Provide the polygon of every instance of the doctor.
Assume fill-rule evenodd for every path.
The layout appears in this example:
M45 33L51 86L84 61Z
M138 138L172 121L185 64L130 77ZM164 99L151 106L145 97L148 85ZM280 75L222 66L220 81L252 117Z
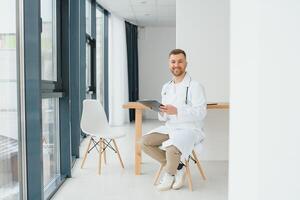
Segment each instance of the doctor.
M162 191L172 189L180 189L184 184L185 177L184 166L180 161L188 158L194 148L195 145L201 142L204 138L204 134L202 129L203 125L203 120L206 115L206 101L203 87L186 72L187 61L186 63L186 53L180 49L174 49L169 54L169 69L173 75L173 79L165 84L164 85L161 93L163 106L160 107L160 111L158 115L159 120L166 122L164 126L161 126L151 131L142 137L141 144L143 151L157 161L164 165L164 174L157 188Z

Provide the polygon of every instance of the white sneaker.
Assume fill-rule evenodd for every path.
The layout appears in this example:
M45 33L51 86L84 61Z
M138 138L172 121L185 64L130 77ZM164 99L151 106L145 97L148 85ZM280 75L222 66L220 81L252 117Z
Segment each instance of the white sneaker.
M177 172L175 176L175 181L172 187L174 189L179 189L184 185L185 181L185 175L186 177L185 171L183 166L181 170L177 170Z
M159 185L158 184L157 189L161 191L165 191L171 189L174 182L174 178L175 180L174 176L170 175L169 173L165 173L162 178Z

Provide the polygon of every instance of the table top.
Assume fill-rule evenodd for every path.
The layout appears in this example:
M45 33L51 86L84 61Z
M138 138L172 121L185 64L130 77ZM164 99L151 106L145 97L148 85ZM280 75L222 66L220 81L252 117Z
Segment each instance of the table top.
M123 108L128 109L139 109L144 110L142 109L147 109L149 108L144 105L140 103L136 102L128 102L123 105ZM229 109L229 103L225 102L219 102L217 103L208 103L207 105L207 109Z

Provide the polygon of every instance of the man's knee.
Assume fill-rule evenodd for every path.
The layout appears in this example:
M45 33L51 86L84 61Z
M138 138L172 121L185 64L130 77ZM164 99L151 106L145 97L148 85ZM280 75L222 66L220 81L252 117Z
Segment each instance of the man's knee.
M152 145L151 142L151 135L147 134L149 135L146 135L142 136L141 140L140 141L141 146L143 147Z
M176 146L172 145L167 147L166 148L166 153L169 154L176 154L181 155L181 152L180 151Z
M147 147L148 146L159 146L165 141L170 138L169 137L167 134L158 133L154 132L155 133L150 133L143 136L142 137L140 141L141 146Z

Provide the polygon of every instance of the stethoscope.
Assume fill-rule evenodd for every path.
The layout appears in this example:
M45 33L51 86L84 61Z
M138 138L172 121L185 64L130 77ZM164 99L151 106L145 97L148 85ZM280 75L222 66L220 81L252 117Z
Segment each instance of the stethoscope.
M186 89L186 95L185 100L185 104L188 104L188 93L191 81L192 80L190 75L188 74L187 73L185 74L189 76L189 83ZM169 85L173 82L174 82L174 79L173 79L169 82L168 86ZM164 92L164 95L166 95L166 92Z

